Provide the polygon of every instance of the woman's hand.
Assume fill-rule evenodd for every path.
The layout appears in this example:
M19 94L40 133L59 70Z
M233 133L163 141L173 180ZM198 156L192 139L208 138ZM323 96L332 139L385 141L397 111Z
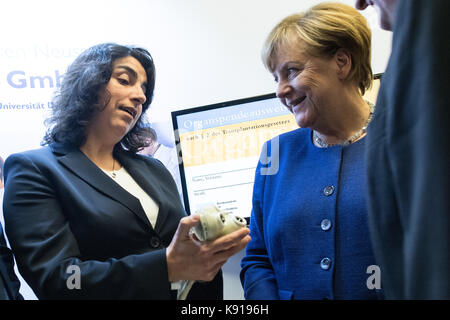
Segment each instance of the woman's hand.
M201 242L189 235L189 230L200 221L200 216L196 214L181 219L174 237L171 242L166 251L169 281L174 282L180 280L191 280L212 281L217 273L230 257L245 248L251 239L249 235L249 228L243 228L212 241Z

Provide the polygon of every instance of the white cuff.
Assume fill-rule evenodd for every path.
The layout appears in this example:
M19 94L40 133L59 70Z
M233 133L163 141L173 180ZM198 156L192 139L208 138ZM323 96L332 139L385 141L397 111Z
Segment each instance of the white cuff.
M181 287L183 283L183 280L178 280L180 281L172 282L171 283L171 290L179 290Z

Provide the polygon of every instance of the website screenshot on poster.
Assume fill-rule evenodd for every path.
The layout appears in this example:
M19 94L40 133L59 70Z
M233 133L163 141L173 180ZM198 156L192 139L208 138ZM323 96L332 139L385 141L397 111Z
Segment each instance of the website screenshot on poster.
M293 115L275 98L265 100L195 112L178 116L177 121L178 126L187 193L191 214L206 205L216 204L219 209L244 217L249 217L251 213L251 201L255 171L261 152L262 147L265 142L285 132L298 128Z

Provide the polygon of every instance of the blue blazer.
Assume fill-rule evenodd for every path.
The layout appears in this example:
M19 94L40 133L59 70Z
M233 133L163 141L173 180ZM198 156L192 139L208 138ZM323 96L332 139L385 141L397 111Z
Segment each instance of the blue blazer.
M85 156L79 149L58 144L53 144L47 147L12 155L6 160L4 168L5 178L4 210L6 231L17 261L20 272L40 299L169 299L173 298L168 278L165 249L170 243L180 220L185 214L176 186L168 170L156 159L123 151L116 153L117 159L137 182L154 200L159 206L158 217L154 228L150 223L139 201L115 182ZM217 277L219 283L199 285L192 290L191 297L205 294L209 298L218 298L222 296L221 278ZM66 285L76 275L71 266L80 267L81 289Z
M269 157L264 149L256 170L253 197L253 204L250 226L252 240L247 247L245 256L242 261L241 279L243 284L245 297L249 299L377 299L380 292L367 286L367 280L372 275L367 273L367 268L375 263L371 247L367 218L365 186L364 138L346 147L316 148L311 141L311 129L298 129L284 134L266 144Z

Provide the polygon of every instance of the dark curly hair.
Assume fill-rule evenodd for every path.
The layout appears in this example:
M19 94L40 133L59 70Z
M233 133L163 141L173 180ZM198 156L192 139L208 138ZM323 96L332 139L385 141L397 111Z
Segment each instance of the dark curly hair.
M135 125L115 147L115 150L124 149L136 153L148 144L144 130L146 126L143 116L152 101L155 83L155 67L150 53L145 49L137 47L120 45L113 43L103 43L89 48L79 55L69 67L64 75L60 88L53 100L52 115L44 122L47 126L47 131L41 144L45 145L57 142L78 147L82 146L86 140L86 130L94 115L104 107L98 102L101 93L111 78L114 61L120 58L131 56L138 60L145 70L147 76L146 101L142 106L142 114Z

